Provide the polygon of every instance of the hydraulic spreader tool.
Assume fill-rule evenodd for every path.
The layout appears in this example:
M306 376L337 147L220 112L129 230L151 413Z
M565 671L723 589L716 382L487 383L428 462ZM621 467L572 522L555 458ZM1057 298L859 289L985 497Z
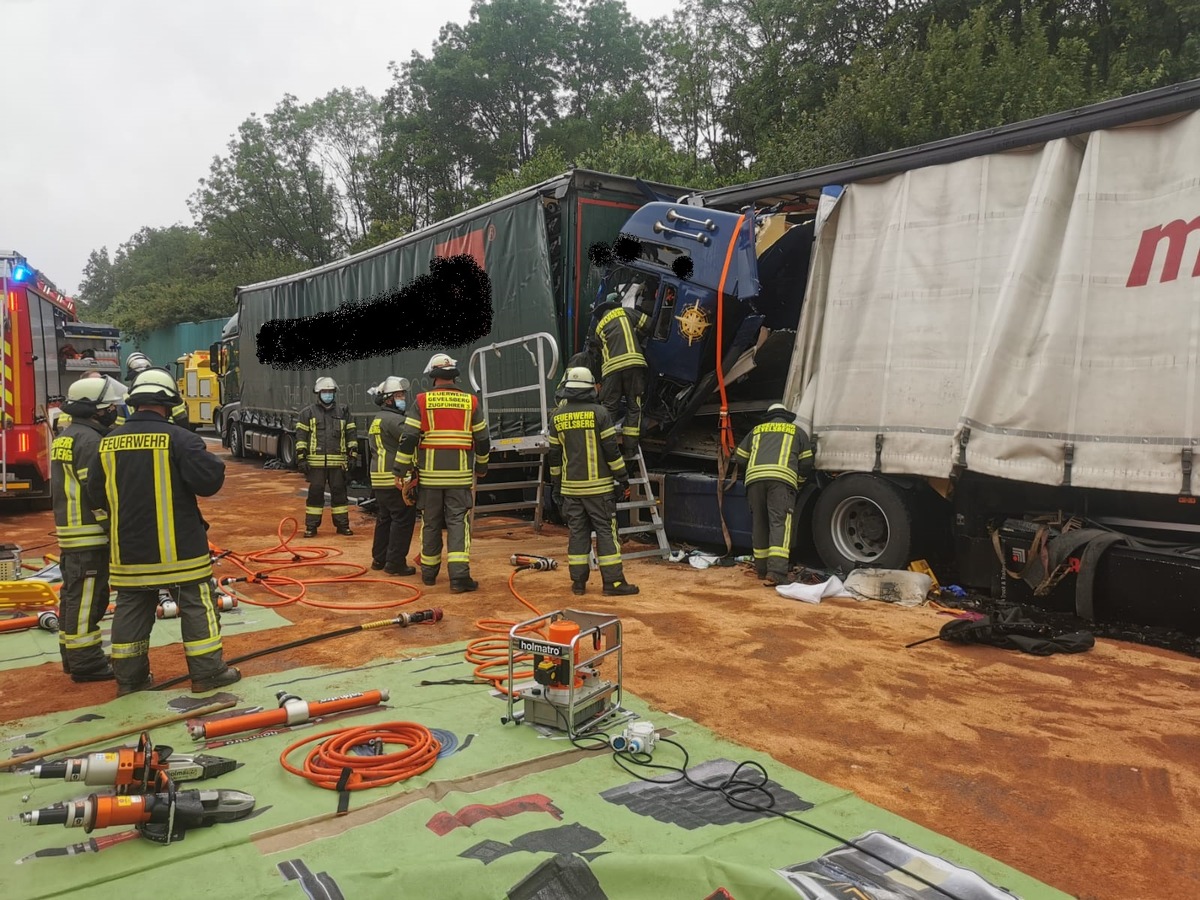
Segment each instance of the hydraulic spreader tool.
M61 779L93 786L113 786L118 794L143 793L152 790L158 774L164 772L176 783L216 777L234 770L241 765L236 760L203 754L187 755L174 755L171 747L163 745L153 746L148 733L143 733L136 748L126 747L112 751L92 753L86 756L38 765L31 770L33 777L45 779Z
M47 825L60 824L66 827L81 827L89 833L95 829L122 826L134 826L146 839L165 844L181 840L188 830L237 821L250 815L256 803L254 796L239 790L179 790L165 773L160 772L156 779L154 792L141 794L90 795L83 798L19 814L20 822L29 825Z

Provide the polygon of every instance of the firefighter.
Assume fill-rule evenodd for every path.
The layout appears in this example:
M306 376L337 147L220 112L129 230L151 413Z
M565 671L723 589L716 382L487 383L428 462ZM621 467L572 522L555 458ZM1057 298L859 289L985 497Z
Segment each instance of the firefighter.
M106 392L106 396L111 396L112 402L117 411L115 421L110 423L108 427L118 427L124 423L127 417L127 410L123 402L128 390L115 391L112 387L122 385L118 380L108 378L103 372L91 371L82 376L85 379L100 379L109 384L109 392ZM61 434L66 427L71 424L72 416L64 409L53 419L53 430L56 435Z
M649 327L651 317L637 310L626 310L615 292L593 308L593 328L588 340L593 352L598 353L601 365L601 381L599 401L607 410L611 419L616 422L622 396L627 401L621 440L622 450L627 461L637 456L640 436L643 401L647 383L647 364L641 350L641 343Z
M772 585L787 584L793 580L788 572L792 539L792 523L797 491L813 470L813 456L807 434L794 423L795 415L784 404L776 403L768 408L766 420L747 434L736 450L737 459L746 461L745 476L746 494L752 518L752 540L756 575Z
M598 402L594 376L589 369L581 366L569 369L562 390L563 400L551 415L548 439L553 498L569 527L568 560L573 593L583 596L590 573L588 555L593 530L597 537L597 558L605 595L639 594L639 588L625 581L616 520L616 501L627 494L629 486L625 462L621 455L610 415Z
M126 401L135 410L126 424L100 439L97 459L89 466L87 482L92 508L104 510L109 518L111 584L117 589L117 606L112 628L112 663L120 696L150 688L154 684L148 660L149 640L156 617L160 589L168 590L179 607L185 655L194 693L201 693L238 682L241 673L224 662L218 614L213 601L211 561L205 526L196 497L216 495L224 481L225 464L206 449L203 439L171 422L169 415L180 399L175 379L161 369L149 368L137 377Z
M84 377L70 386L64 407L68 423L53 443L51 453L51 477L56 534L61 552L60 563L62 582L59 594L60 641L63 669L78 683L114 679L113 670L103 651L99 624L109 608L109 541L104 522L98 521L88 497L87 482L90 465L95 461L101 438L113 428L118 412L115 400L121 399L102 374L98 378Z
M442 530L446 529L447 565L452 593L475 591L479 584L469 576L470 526L468 514L473 504L473 475L482 478L486 475L489 459L490 440L486 421L477 397L456 387L454 383L459 374L457 362L445 353L436 353L424 370L434 383L430 390L419 394L405 421L395 465L396 487L403 491L411 487L409 477L414 468L419 469L418 507L422 516L422 543L421 558L422 580L425 585L435 585L442 561Z
M170 372L164 367L155 367L149 357L139 351L135 351L129 355L126 361L126 384L131 387L138 376L142 373L152 368L158 369L174 379ZM172 422L182 427L191 428L186 406L181 395L178 403L171 411L170 417Z
M396 486L393 472L404 422L410 383L406 378L389 376L380 386L375 396L382 399L380 414L373 421L369 429L371 458L370 478L377 502L377 514L372 551L372 569L383 570L388 574L406 576L415 574L417 570L408 564L407 556L415 526L416 508Z
M326 485L330 496L331 518L337 534L350 536L347 487L348 471L357 467L358 453L356 425L347 405L335 406L338 386L331 377L319 377L314 386L317 402L302 409L296 424L297 469L308 479L309 488L306 506L306 528L303 537L315 537L322 518Z

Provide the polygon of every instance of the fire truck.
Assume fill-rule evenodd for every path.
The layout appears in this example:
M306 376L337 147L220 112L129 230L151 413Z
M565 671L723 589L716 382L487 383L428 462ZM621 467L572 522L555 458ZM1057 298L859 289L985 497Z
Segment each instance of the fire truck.
M0 505L16 500L33 501L44 508L50 501L50 449L53 421L71 383L93 371L120 378L119 329L110 326L80 323L75 301L58 290L18 252L0 250L0 425Z

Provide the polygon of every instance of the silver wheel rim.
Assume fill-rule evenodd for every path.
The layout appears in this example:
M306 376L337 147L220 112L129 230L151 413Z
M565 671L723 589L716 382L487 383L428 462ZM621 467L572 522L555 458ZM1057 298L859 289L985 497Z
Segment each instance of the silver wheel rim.
M880 506L868 498L857 496L844 499L837 505L831 518L831 536L835 547L842 556L855 562L866 563L875 562L887 548L890 529L886 514Z

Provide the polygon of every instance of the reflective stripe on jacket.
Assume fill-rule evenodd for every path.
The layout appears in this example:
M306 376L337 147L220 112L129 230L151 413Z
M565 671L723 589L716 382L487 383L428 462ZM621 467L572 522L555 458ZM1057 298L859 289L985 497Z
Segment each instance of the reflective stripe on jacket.
M343 467L347 462L347 457L356 453L356 425L348 407L326 407L320 404L312 404L301 410L296 425L296 453L298 462L306 462L312 467Z
M736 454L739 459L746 461L745 483L749 484L761 480L778 480L797 488L811 472L813 455L805 432L792 422L773 419L757 425L739 444Z
M548 436L551 480L564 496L583 496L604 495L612 492L615 480L627 480L626 466L620 451L611 418L604 407L594 402L566 399L551 413Z
M459 487L472 485L474 470L485 469L489 461L490 441L487 424L477 397L454 386L440 386L418 395L411 413L405 420L393 472L407 478L414 465L419 469L421 485L425 487Z
M108 545L108 535L95 516L87 490L88 467L95 461L102 436L107 432L99 424L87 419L72 420L54 440L51 449L51 475L54 517L58 542L62 550L104 547Z
M626 368L648 365L640 349L639 334L648 327L649 319L644 313L627 310L623 307L619 306L601 314L594 333L601 352L601 377Z
M99 441L97 459L88 468L87 491L94 508L106 510L109 519L111 586L135 589L204 582L212 573L206 529L196 497L215 495L224 482L225 464L207 449L203 439L149 411L135 412L123 428L115 429Z
M392 407L384 406L369 428L371 460L370 467L370 480L373 488L390 488L395 486L395 465L404 423L404 416Z

